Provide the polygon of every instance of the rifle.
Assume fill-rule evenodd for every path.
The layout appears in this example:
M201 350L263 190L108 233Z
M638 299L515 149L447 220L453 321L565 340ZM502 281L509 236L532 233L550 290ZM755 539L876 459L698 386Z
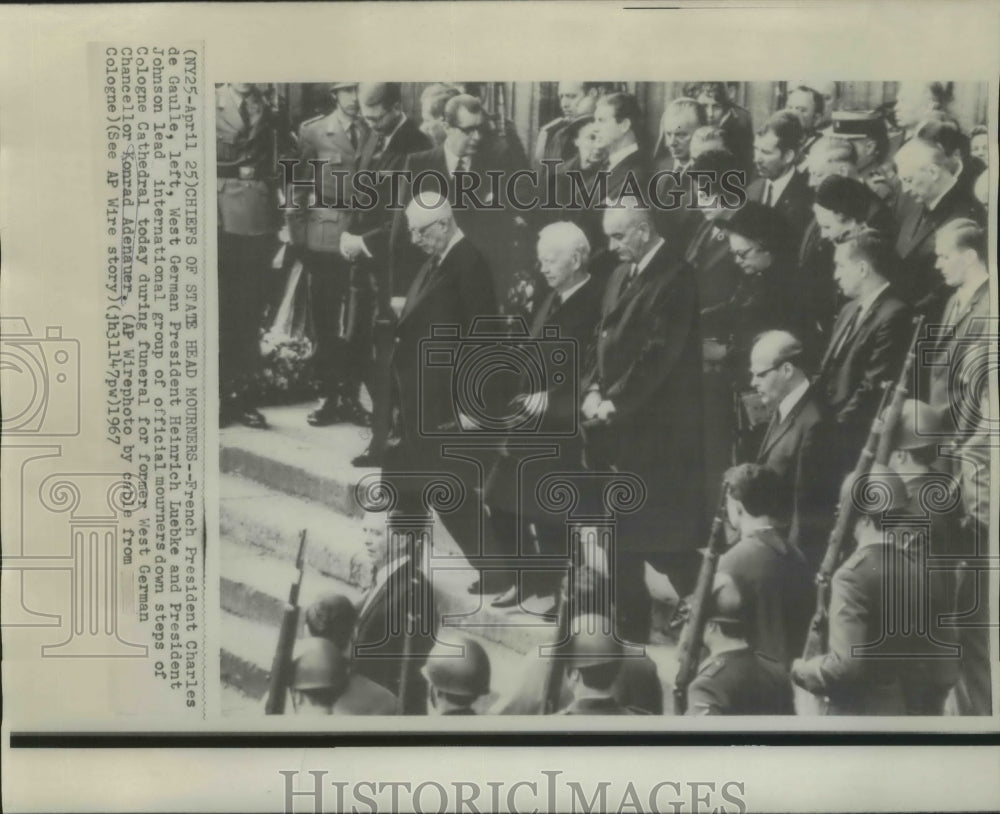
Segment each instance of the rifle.
M297 576L290 586L289 597L284 609L275 653L271 669L268 696L265 708L265 714L284 714L286 697L293 679L293 652L297 635L300 612L298 601L302 581L304 574L304 557L306 542L306 529L300 532L298 552L296 559Z
M413 682L413 673L416 666L413 656L413 641L419 631L418 627L425 608L424 584L421 580L421 569L423 553L423 538L421 533L415 531L411 539L407 531L408 563L405 567L409 584L405 594L405 612L403 646L400 671L399 693L397 699L397 715L419 714L425 711L417 706L426 699L411 698ZM390 616L388 623L393 624Z
M725 518L728 491L723 484L720 494L719 502L710 532L708 544L703 553L703 558L696 586L689 605L690 611L679 645L679 664L673 689L675 715L683 715L687 709L687 690L697 673L700 660L707 617L707 607L712 591L719 558L726 547Z
M568 571L562 578L557 599L557 607L556 636L543 685L542 702L542 714L553 714L558 711L565 675L566 661L559 649L570 641L569 576L578 565L571 560ZM529 523L529 530L534 542L536 551L540 549L534 525ZM582 554L578 548L576 554L582 560Z
M868 473L873 463L886 464L891 451L892 437L901 414L903 402L907 396L916 354L916 346L924 318L919 317L914 320L915 327L904 364L895 386L886 381L879 407L872 422L868 437L848 482L854 482ZM831 579L842 558L845 546L858 514L848 489L841 494L837 509L835 524L829 538L826 551L817 576L817 604L803 651L803 659L810 659L825 652Z
M562 580L557 601L557 613L556 636L553 652L550 658L543 688L543 703L542 714L552 714L557 713L562 692L566 665L566 660L559 651L561 645L568 643L570 636L570 619L568 595L568 573Z

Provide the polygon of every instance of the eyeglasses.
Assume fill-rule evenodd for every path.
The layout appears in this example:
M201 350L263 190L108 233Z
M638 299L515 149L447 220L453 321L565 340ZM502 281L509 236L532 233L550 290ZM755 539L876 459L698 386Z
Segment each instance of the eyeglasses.
M768 374L776 370L784 364L784 360L771 367L759 371L755 371L751 370L750 372L752 379L759 379L763 378Z
M427 231L433 226L442 222L440 219L431 222L420 227L411 227L409 230L411 236L421 238L425 236Z
M464 127L456 125L451 126L468 136L478 132L481 135L486 131L486 125L481 123Z
M731 252L736 259L745 259L754 252L760 251L760 247L754 245L742 250L731 249Z

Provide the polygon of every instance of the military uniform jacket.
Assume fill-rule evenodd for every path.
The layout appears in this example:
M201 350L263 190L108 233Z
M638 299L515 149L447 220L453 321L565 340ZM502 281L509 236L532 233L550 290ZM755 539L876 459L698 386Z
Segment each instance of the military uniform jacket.
M811 577L803 555L786 541L773 529L761 529L741 539L719 559L718 572L730 575L739 589L748 623L748 641L755 650L785 665L789 664L794 656L801 653L810 619L815 603Z
M287 217L293 244L323 253L339 253L341 234L347 230L351 214L351 203L355 191L353 181L362 145L367 134L367 127L359 120L355 123L357 147L353 144L344 117L336 109L328 115L303 122L299 135L299 162L295 174L297 180L313 178L313 167L306 162L320 159L325 163L316 171L321 178L322 201L312 201L312 187L297 187L293 199L299 208L289 210ZM346 173L341 180L334 180L333 171Z
M561 710L560 714L569 715L628 715L645 714L643 711L621 706L614 697L585 697L574 700L567 708Z
M911 311L889 288L882 291L860 319L855 322L854 317L860 306L856 300L848 303L842 308L831 332L831 337L822 361L816 384L818 392L822 394L837 423L866 432L881 399L880 383L887 380L895 382L899 375L912 333ZM845 333L848 337L841 344L841 338Z
M244 236L256 236L276 233L280 221L274 187L275 165L275 126L271 110L255 91L247 95L246 102L249 123L244 121L237 95L228 85L216 90L216 128L218 223L221 230L227 233Z
M799 664L796 670L797 683L815 694L828 696L830 715L900 715L908 713L908 698L915 697L927 680L927 673L919 668L928 654L929 639L919 633L906 635L903 614L913 610L900 609L890 598L912 596L906 591L927 590L921 581L920 564L914 561L915 551L909 551L889 538L890 542L866 545L857 549L835 573L832 580L829 614L828 653Z
M786 672L779 663L746 647L721 653L706 660L688 689L688 715L794 715L791 685Z
M619 471L634 473L643 478L649 495L643 508L619 521L619 545L624 549L637 546L650 552L695 548L703 538L701 496L703 453L702 447L701 348L696 282L693 269L663 244L629 286L625 286L630 266L622 265L611 276L605 294L595 350L596 361L584 383L584 392L593 386L617 408L610 423L587 430L587 456L591 467L616 466Z
M982 206L961 183L956 183L929 212L923 204L904 194L900 200L900 226L896 243L896 253L902 262L898 286L901 293L910 302L917 303L943 286L940 275L936 268L935 235L946 222L961 218L968 218L983 226L985 222L985 212ZM935 311L927 315L932 319L940 316ZM938 304L945 299L940 296Z

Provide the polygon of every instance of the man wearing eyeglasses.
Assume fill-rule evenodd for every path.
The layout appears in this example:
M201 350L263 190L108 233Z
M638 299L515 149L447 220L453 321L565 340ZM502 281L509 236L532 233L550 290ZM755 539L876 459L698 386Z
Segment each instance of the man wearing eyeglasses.
M401 185L401 203L404 207L420 192L444 195L452 207L456 223L466 237L485 257L492 273L494 290L499 297L505 295L514 220L517 213L508 207L503 194L506 174L512 169L501 164L491 165L496 158L485 150L488 127L486 113L479 98L462 93L450 99L445 108L445 138L442 144L432 150L411 154L405 168L410 174L408 183ZM406 217L399 211L394 222L392 237L393 276L396 293L402 293L413 279L419 267L405 261L400 247L408 241ZM504 174L499 184L486 174L492 169Z
M813 570L817 570L824 551L825 535L834 506L836 486L829 476L830 467L828 459L832 446L830 438L828 416L819 396L808 380L803 343L790 332L774 330L758 335L751 351L749 370L752 386L766 406L773 409L772 417L756 457L756 464L765 465L777 473L787 500L778 519L789 524L788 538L805 556Z

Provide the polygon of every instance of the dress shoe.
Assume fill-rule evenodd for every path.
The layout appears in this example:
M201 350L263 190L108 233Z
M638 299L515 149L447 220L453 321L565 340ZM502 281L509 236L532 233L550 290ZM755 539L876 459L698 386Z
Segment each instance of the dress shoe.
M327 426L339 423L343 420L337 405L336 399L328 398L315 410L310 413L307 417L307 422L312 426Z
M383 462L384 457L382 453L373 450L369 448L359 455L353 458L351 462L354 467L381 467Z
M338 411L341 420L364 427L370 427L372 424L372 414L361 405L357 399L351 398L341 400Z
M243 409L236 417L236 420L247 427L255 429L267 429L268 425L265 417L256 409L251 407Z
M505 591L494 598L490 603L493 608L508 608L513 607L519 604L519 592L516 585L512 585Z

